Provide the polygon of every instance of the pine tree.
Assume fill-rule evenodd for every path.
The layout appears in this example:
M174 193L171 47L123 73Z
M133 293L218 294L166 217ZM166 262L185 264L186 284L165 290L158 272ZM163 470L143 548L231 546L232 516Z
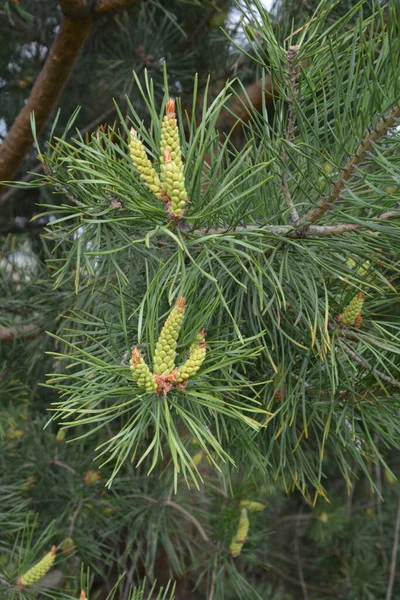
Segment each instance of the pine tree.
M0 522L0 588L5 598L96 598L96 582L109 582L108 598L139 598L154 592L160 597L224 599L351 598L394 599L400 514L398 506L399 388L398 240L399 236L399 96L400 10L396 2L384 6L359 3L338 17L331 2L325 0L288 36L257 1L244 3L245 55L271 83L273 110L265 99L259 111L244 101L243 144L239 147L217 129L222 114L244 98L245 85L227 83L216 97L209 97L194 78L190 113L174 92L171 74L164 71L162 79L134 72L132 84L141 96L140 110L127 98L128 113L118 107L118 122L86 136L74 135L75 111L61 136L54 130L46 147L36 135L36 150L44 172L32 183L48 198L40 209L51 217L43 237L43 259L18 264L18 255L9 244L1 273L5 312L0 387L3 408L0 421L3 438ZM167 587L151 590L145 578Z

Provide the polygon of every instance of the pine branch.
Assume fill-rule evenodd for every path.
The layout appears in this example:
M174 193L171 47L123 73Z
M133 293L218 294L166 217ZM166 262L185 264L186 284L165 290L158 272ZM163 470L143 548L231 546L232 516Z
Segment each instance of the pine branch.
M104 112L85 127L79 131L79 135L83 137L87 133L92 131L115 113L115 107ZM0 196L0 207L8 202L17 195L25 190L25 188L19 187L12 187ZM33 169L18 181L28 183L33 180L37 174L41 171L43 165L40 161ZM71 139L77 139L78 134L74 134Z
M353 350L344 342L338 338L338 343L348 356L368 371L374 375L378 378L386 382L395 387L400 388L400 381L394 379L382 372L372 367L372 366L367 360L363 358Z
M317 206L313 208L301 219L301 223L305 224L305 230L311 224L323 217L336 201L339 200L347 184L351 179L355 172L357 166L362 162L374 143L387 134L390 128L394 126L400 117L400 104L393 107L383 116L379 120L375 129L368 130L366 135L356 150L355 154L349 157L344 168L340 172L338 176L332 185L330 195L326 198L322 199L318 202Z
M264 224L232 227L203 228L190 232L198 235L216 235L230 233L244 233L254 231L263 231L266 235L275 236L286 236L292 238L322 237L338 235L363 229L373 229L373 226L380 221L385 221L400 217L400 210L388 211L377 216L375 220L370 220L363 223L344 223L333 225L325 225L321 226L315 225L309 225L306 229L293 227L288 225L276 226Z
M298 67L295 63L297 56L299 47L294 45L288 48L287 55L287 74L289 90L289 97L287 123L285 134L285 138L289 143L294 139L295 127L295 101L297 92L298 74ZM296 225L300 218L292 200L286 174L284 170L288 163L289 158L286 149L283 151L283 169L281 175L281 188L284 199L289 209L290 218L292 225Z

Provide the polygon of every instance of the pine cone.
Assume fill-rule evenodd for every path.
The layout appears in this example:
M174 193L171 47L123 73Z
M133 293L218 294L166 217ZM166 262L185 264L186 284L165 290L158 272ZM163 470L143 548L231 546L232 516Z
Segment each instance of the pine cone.
M132 357L130 361L130 367L132 371L133 377L137 383L139 387L143 388L146 392L150 393L154 393L157 389L157 385L152 373L142 357L139 349L136 346L132 351Z
M200 368L205 358L206 352L205 334L205 330L203 330L197 335L195 340L190 347L189 352L189 356L185 363L178 368L178 375L177 382L180 383L187 379L191 376L195 374Z
M236 557L240 555L243 546L246 541L249 528L249 520L247 515L247 511L244 507L241 512L241 516L239 522L237 531L230 545L229 550L232 557Z
M24 574L18 578L18 584L26 587L30 587L36 582L43 578L52 566L55 560L56 546L52 546L51 551L46 554L41 560Z
M359 292L344 309L342 313L339 317L339 321L343 326L348 325L353 325L357 317L360 315L364 300L364 296L362 292Z
M131 127L130 135L129 150L132 161L137 170L149 189L152 191L157 198L161 198L163 193L159 177L147 155L143 143L139 139L135 130Z
M154 356L154 373L158 375L164 375L169 373L175 368L175 362L177 342L183 321L185 310L185 298L179 297L175 306L169 315L162 329L156 345Z

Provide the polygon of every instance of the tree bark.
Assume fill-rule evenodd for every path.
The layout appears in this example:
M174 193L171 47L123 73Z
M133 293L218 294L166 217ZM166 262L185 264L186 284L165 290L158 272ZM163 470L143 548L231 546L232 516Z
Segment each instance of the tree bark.
M25 105L15 120L0 148L0 181L11 180L15 174L25 155L32 146L33 138L31 129L30 116L34 112L37 133L41 132L57 102L78 58L91 29L92 19L73 19L69 17L65 17L61 25L42 70L35 83Z
M41 72L38 77L24 106L12 125L4 141L0 146L0 182L12 180L26 154L30 150L33 140L30 119L30 114L34 113L37 134L41 132L46 124L70 76L92 27L94 17L132 4L138 0L99 0L94 4L85 0L60 0L60 4L64 14L64 18Z

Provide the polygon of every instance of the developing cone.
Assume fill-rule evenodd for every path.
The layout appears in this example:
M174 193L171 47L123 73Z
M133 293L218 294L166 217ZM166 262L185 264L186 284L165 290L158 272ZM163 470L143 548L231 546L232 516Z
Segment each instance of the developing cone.
M344 325L351 325L355 323L356 318L360 315L364 300L364 296L362 292L359 292L344 309L342 313L339 318L340 322Z
M146 392L150 393L154 393L157 389L157 385L155 380L149 368L145 362L142 357L139 349L135 347L132 351L132 356L130 362L130 367L132 371L133 377L137 383L139 387L143 388Z
M241 512L241 516L239 522L237 531L230 545L229 550L232 557L236 557L240 555L243 546L246 541L249 528L249 520L247 515L247 511L244 507Z
M171 372L175 366L175 362L177 342L183 321L185 310L185 298L179 297L175 306L170 313L162 329L156 345L154 356L154 373L157 375L165 375Z
M143 143L139 139L135 130L132 127L130 133L129 150L131 159L138 172L143 180L156 197L161 198L162 192L161 183L157 173L147 155Z
M180 383L186 380L191 376L195 374L200 368L205 358L206 352L205 334L205 330L203 330L197 335L195 340L190 347L189 352L189 356L185 363L178 368L178 375L177 382Z
M52 566L55 560L56 546L52 546L51 551L46 554L41 560L18 579L18 583L26 587L30 587L32 585L36 582L43 578Z

